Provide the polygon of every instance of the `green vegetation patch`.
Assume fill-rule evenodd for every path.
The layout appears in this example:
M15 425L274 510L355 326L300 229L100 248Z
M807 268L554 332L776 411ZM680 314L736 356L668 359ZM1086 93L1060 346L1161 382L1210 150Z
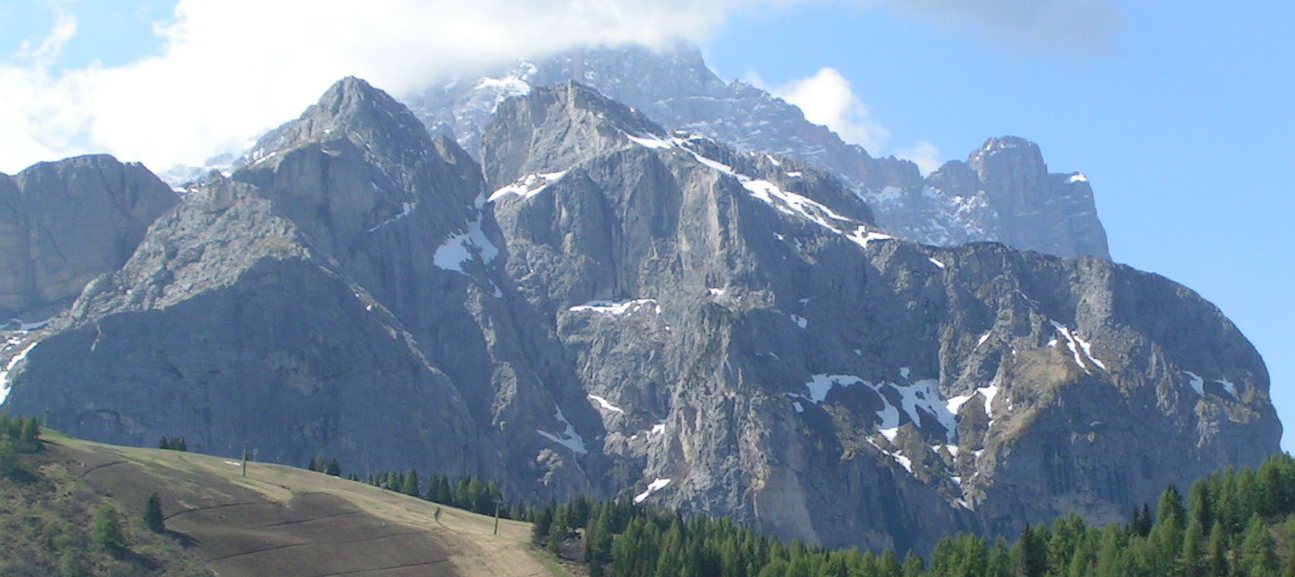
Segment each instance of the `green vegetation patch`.
M7 577L150 576L183 577L212 575L201 561L170 535L149 531L142 515L135 514L124 504L95 493L86 482L41 449L39 425L34 420L0 416L0 447L0 458L7 459L8 465L0 476L0 574ZM19 422L19 434L10 439L6 432Z

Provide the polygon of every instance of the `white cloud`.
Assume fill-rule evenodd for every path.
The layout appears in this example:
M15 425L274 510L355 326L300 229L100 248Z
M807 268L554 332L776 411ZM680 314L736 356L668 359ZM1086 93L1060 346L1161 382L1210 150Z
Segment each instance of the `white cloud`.
M83 152L108 151L125 160L141 160L158 170L179 162L196 163L221 152L237 152L248 139L297 115L335 80L347 75L357 75L394 94L406 93L437 76L476 66L583 45L635 43L662 45L681 37L699 42L736 11L757 7L802 3L810 0L378 0L317 0L308 4L254 0L178 0L173 21L157 26L165 41L161 53L123 66L91 65L85 68L52 71L61 47L77 33L77 21L63 12L43 42L27 44L0 62L0 171L14 172L31 163ZM966 0L839 0L859 4L886 2L923 17L982 25L990 29L1043 35L1068 21L1075 32L1099 35L1112 10L1108 0ZM839 73L828 69L788 89L784 96L847 139L876 150L885 144L887 130L873 122ZM56 10L75 9L76 3L54 2Z
M37 161L88 151L108 151L126 160L141 160L158 170L179 162L197 163L219 152L238 151L250 137L296 116L333 82L346 75L357 75L394 94L403 94L438 76L468 67L587 44L641 43L660 46L681 37L700 41L733 10L748 5L775 3L768 0L537 0L521 3L511 0L317 0L308 4L254 0L179 0L173 22L157 26L166 43L161 54L118 67L93 66L53 73L46 66L77 28L60 21L41 45L29 46L0 64L0 170L11 172Z
M1086 53L1094 53L1106 50L1115 34L1124 24L1124 14L1112 0L888 0L897 11L940 23L955 26L969 26L981 28L995 38L1010 44L1034 50L1042 49Z
M800 108L809 122L823 125L835 132L845 141L859 144L872 153L880 152L889 136L889 130L869 118L869 110L855 95L849 81L835 69L826 67L819 70L814 76L795 81L786 86L773 89L773 94Z
M55 5L56 19L49 34L43 39L39 45L33 46L30 41L24 40L20 45L17 51L11 58L16 61L25 63L34 68L46 68L54 63L65 45L76 33L78 25L76 18L65 9Z
M917 165L923 176L926 176L938 169L943 163L939 149L933 143L922 141L910 148L898 151L895 155L900 158L912 161Z

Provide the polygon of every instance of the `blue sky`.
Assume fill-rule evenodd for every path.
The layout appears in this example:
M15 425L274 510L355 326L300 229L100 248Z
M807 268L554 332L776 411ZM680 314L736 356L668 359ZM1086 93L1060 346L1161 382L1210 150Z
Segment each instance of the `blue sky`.
M1286 171L1294 167L1295 42L1287 40L1295 19L1295 2L1266 0L1240 4L1110 0L651 1L374 0L366 3L318 2L308 11L251 0L184 0L176 13L176 1L0 0L0 171L15 172L30 162L102 149L160 170L175 161L199 162L299 113L336 78L355 73L396 94L462 66L585 42L662 41L676 31L700 44L712 68L725 78L744 78L784 94L830 67L851 100L841 132L857 126L875 154L911 154L919 144L940 160L962 159L988 137L1012 134L1038 142L1053 172L1083 171L1090 179L1115 260L1180 281L1218 305L1257 346L1269 366L1274 400L1283 419L1295 423L1295 304L1295 268L1288 261L1295 196ZM1282 446L1295 448L1295 435L1287 434Z

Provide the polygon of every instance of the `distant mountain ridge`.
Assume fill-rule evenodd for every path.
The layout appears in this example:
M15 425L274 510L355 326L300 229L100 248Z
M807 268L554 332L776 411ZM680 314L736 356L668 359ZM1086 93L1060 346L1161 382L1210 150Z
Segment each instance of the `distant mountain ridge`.
M817 544L926 549L952 530L1006 535L1073 509L1096 523L1117 518L1173 482L1183 486L1221 466L1253 466L1277 449L1280 431L1262 358L1220 311L1180 284L1096 257L1065 259L988 242L943 248L900 239L877 226L882 218L853 189L808 161L731 148L704 135L661 127L643 112L571 82L501 100L481 133L479 163L448 136L428 136L413 112L363 81L348 77L298 118L265 136L241 169L191 185L180 204L156 220L124 266L89 283L71 308L44 329L15 333L0 358L10 411L48 415L51 425L83 437L128 444L151 444L161 435L184 435L192 449L226 454L249 442L264 458L294 463L327 453L360 470L417 466L497 480L508 494L539 502L582 494L625 497L736 518L764 531ZM1035 155L1026 142L1003 138L966 165L989 174L1035 174L1015 161Z
M878 225L896 236L939 246L954 246L970 242L995 241L1022 249L1069 257L1087 255L1110 259L1105 232L1097 215L1091 187L1079 173L1050 174L1037 145L1015 137L991 138L965 162L951 161L924 179L914 163L892 157L874 158L860 146L846 143L825 127L809 123L797 107L741 81L725 83L708 68L696 47L684 44L660 52L637 46L585 48L521 62L474 77L466 75L404 98L430 131L451 134L474 158L481 144L481 133L496 107L507 97L523 95L535 88L577 81L640 110L663 127L699 134L744 151L764 152L825 167L849 185L875 211Z

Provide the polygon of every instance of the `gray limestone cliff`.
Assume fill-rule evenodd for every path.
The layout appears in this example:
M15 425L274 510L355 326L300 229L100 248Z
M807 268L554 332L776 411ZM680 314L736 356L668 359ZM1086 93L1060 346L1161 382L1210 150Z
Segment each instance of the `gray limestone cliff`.
M89 280L115 270L127 261L152 221L179 201L177 195L142 165L121 163L108 155L90 155L34 165L13 177L0 174L0 309L15 312L51 305L75 297Z
M301 465L316 454L345 456L353 470L369 470L418 462L461 473L491 472L481 461L493 463L491 445L477 433L461 396L446 376L430 365L395 318L308 242L295 223L273 215L271 202L250 186L216 177L193 189L180 208L160 218L123 269L92 281L69 311L55 320L26 352L21 379L14 384L7 410L47 414L51 426L78 436L122 444L151 446L161 436L184 435L191 450L237 457L245 446L259 451L259 459Z
M1168 280L1095 258L1067 260L981 242L947 250L918 245L880 233L858 209L851 192L791 160L731 151L706 139L680 133L639 135L623 124L621 147L598 146L579 164L532 163L522 170L490 165L496 150L571 132L589 113L530 121L534 106L563 110L589 95L579 85L564 85L503 103L485 134L482 151L509 275L560 338L603 425L576 424L575 431L602 439L602 452L619 462L601 484L679 508L736 517L777 533L827 545L928 547L938 535L961 529L1004 534L1073 510L1096 522L1115 520L1171 483L1184 484L1220 466L1255 464L1276 449L1280 432L1261 358L1213 305ZM594 109L598 118L619 118L614 103Z

